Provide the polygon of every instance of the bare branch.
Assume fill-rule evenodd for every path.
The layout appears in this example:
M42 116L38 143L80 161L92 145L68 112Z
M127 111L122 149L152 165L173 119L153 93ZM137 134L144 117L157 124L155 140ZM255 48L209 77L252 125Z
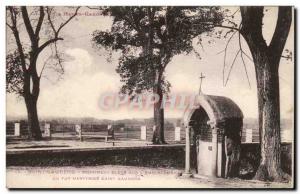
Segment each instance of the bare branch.
M58 35L61 29L67 24L77 15L78 11L80 8L81 7L77 7L74 14L70 17L69 16L69 20L68 18L64 23L61 24L57 31L57 35Z
M222 71L223 77L223 86L225 86L225 74L226 62L227 52L228 46L233 37L238 31L235 31L231 36L227 42L225 48L222 52L224 52L224 56L223 67L223 73Z
M230 29L232 30L229 30L225 33L224 38L227 38L228 34L229 34L235 31L236 30Z
M197 58L201 60L202 59L200 53L196 50L193 48L193 51Z
M246 53L245 53L243 49L241 47L241 52L252 62L254 62L252 58Z
M63 60L59 54L58 47L57 49L57 44L56 43L58 42L55 42L54 44L55 56L58 62L58 66L59 65L62 72L61 71L62 75L64 72L63 63L62 65L63 61Z
M217 27L229 29L237 31L240 31L240 29L230 26L216 25L213 26L216 27Z
M39 78L41 78L43 72L45 68L45 67L52 56L49 56L45 62L44 63L40 73Z
M6 24L13 32L13 26L6 22Z
M52 10L52 8L51 10L48 6L46 9L48 21L51 27L55 37L56 35L57 37L57 32L51 18Z
M223 85L226 86L228 82L232 69L236 61L238 55L240 55L245 71L247 78L248 83L250 88L251 88L250 80L248 74L247 67L246 69L246 64L244 58L244 54L249 60L253 61L253 59L243 51L243 49L241 43L241 24L240 22L239 28L233 28L229 27L229 29L234 30L232 29L236 30L231 36L227 42L224 50L216 54L219 54L223 52L224 52L224 56L223 71ZM230 67L228 75L226 80L224 83L225 76L226 60L227 56L227 52L228 46L230 42L233 37L238 31L239 45L239 49L235 56L235 57ZM227 28L227 27L228 26L224 27Z
M59 73L59 74L63 74L64 72L63 63L62 65L63 61L63 60L59 54L59 52L57 46L57 42L54 43L54 44L50 46L51 50L51 54L44 63L40 73L39 78L41 78L46 67L49 63L52 63L52 66L47 67L50 68ZM59 69L61 70L58 70L57 71L56 66L59 65ZM52 60L57 60L57 63L53 63L54 61Z
M56 37L56 38L51 39L42 44L39 48L39 52L40 52L50 44L55 42L59 40L63 40L64 39L60 37Z
M231 17L231 18L239 11L240 11L239 7L232 15L226 17Z
M224 86L226 86L229 80L230 75L234 65L237 58L237 57L241 51L240 49L236 54L234 59L230 67L228 75Z
M60 27L56 30L52 20L51 18L51 14L52 10L48 7L46 9L48 21L49 22L54 34L54 38L50 39L44 43L39 47L39 52L41 52L44 48L48 46L49 44L54 43L59 40L63 40L63 38L59 37L59 33L62 28L67 24L77 15L78 11L80 8L81 7L77 7L75 13L71 16L66 21L60 25Z
M26 72L26 65L25 56L23 50L23 46L22 46L20 38L18 29L17 28L17 18L16 13L13 7L11 6L9 6L9 11L10 11L12 26L11 24L12 29L16 42L18 51L20 56L21 62L21 64L23 72Z
M291 55L283 55L280 57L287 59L287 60L291 60L292 62L293 59Z
M241 33L239 33L239 42L240 52L241 50L240 54L242 61L244 67L248 82L250 89L251 89L250 79L249 78L248 73L245 62L243 56L242 48L241 41ZM240 26L241 28L241 25Z
M40 30L44 19L45 14L44 11L44 7L42 6L40 6L40 15L37 26L35 32L35 36L38 37L39 35Z
M49 22L52 29L55 37L58 37L60 30L67 24L77 15L78 11L80 8L81 7L77 7L74 14L68 18L65 22L61 23L57 30L56 29L51 18L52 10L51 8L47 7L46 10L48 19L48 23Z
M95 7L87 6L87 8L95 10L101 10L101 7L97 6Z

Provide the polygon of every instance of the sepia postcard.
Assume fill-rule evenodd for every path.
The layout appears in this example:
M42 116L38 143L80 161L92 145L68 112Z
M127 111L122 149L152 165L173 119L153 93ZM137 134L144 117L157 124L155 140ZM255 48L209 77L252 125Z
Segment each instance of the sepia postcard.
M83 188L108 189L128 188L132 189L147 188L217 189L295 189L295 141L294 132L295 28L294 7L290 6L78 6L67 6L6 6L6 185L8 189L29 188Z

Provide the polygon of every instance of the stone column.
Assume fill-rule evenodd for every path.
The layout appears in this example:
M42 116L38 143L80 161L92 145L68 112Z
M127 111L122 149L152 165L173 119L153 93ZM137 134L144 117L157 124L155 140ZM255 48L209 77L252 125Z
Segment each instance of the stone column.
M212 127L212 171L211 175L214 177L217 177L218 161L218 128L214 127L213 129Z
M186 134L186 138L185 153L185 171L183 175L184 176L190 177L192 176L190 166L190 126L186 126L185 128Z

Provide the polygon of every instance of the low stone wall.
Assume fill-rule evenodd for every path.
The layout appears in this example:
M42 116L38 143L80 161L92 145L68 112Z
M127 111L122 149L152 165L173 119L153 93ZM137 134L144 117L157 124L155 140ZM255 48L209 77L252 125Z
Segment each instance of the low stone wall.
M180 145L181 146L167 146L165 147L161 146L137 147L126 148L118 149L115 147L112 149L94 150L96 151L90 150L86 151L80 150L75 150L45 151L44 150L31 152L19 152L11 153L7 154L7 166L83 166L106 165L126 165L152 167L184 168L184 159L185 155L184 146Z
M7 166L84 166L107 165L126 165L133 166L156 167L164 167L169 168L184 169L185 155L184 145L179 145L177 146L160 146L136 147L117 149L89 150L86 151L82 150L73 150L49 151L19 152L11 153L7 154ZM259 164L260 157L259 144L242 144L240 174L240 178L251 179L254 175ZM284 171L290 174L292 173L292 144L282 144L282 167ZM196 159L194 154L191 154L191 168L196 170ZM193 146L191 152L191 153L195 153Z

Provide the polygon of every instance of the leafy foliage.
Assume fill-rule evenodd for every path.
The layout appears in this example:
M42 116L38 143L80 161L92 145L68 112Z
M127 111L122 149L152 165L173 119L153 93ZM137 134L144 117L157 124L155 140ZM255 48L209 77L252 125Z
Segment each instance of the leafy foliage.
M212 31L215 24L221 24L223 16L222 13L218 7L163 7L110 7L102 8L102 14L113 17L113 23L110 31L94 31L92 40L97 48L104 48L111 52L116 51L121 51L121 56L119 59L119 64L116 70L121 76L121 80L124 84L120 91L123 93L134 95L147 91L151 91L156 84L160 84L161 88L164 92L168 92L170 87L169 82L165 80L163 73L167 65L171 60L173 56L181 54L188 54L193 51L193 39L202 33Z
M23 89L24 77L21 65L21 59L18 51L14 51L14 52L7 54L6 59L6 91L10 93L15 93L19 95L22 95L23 93Z

